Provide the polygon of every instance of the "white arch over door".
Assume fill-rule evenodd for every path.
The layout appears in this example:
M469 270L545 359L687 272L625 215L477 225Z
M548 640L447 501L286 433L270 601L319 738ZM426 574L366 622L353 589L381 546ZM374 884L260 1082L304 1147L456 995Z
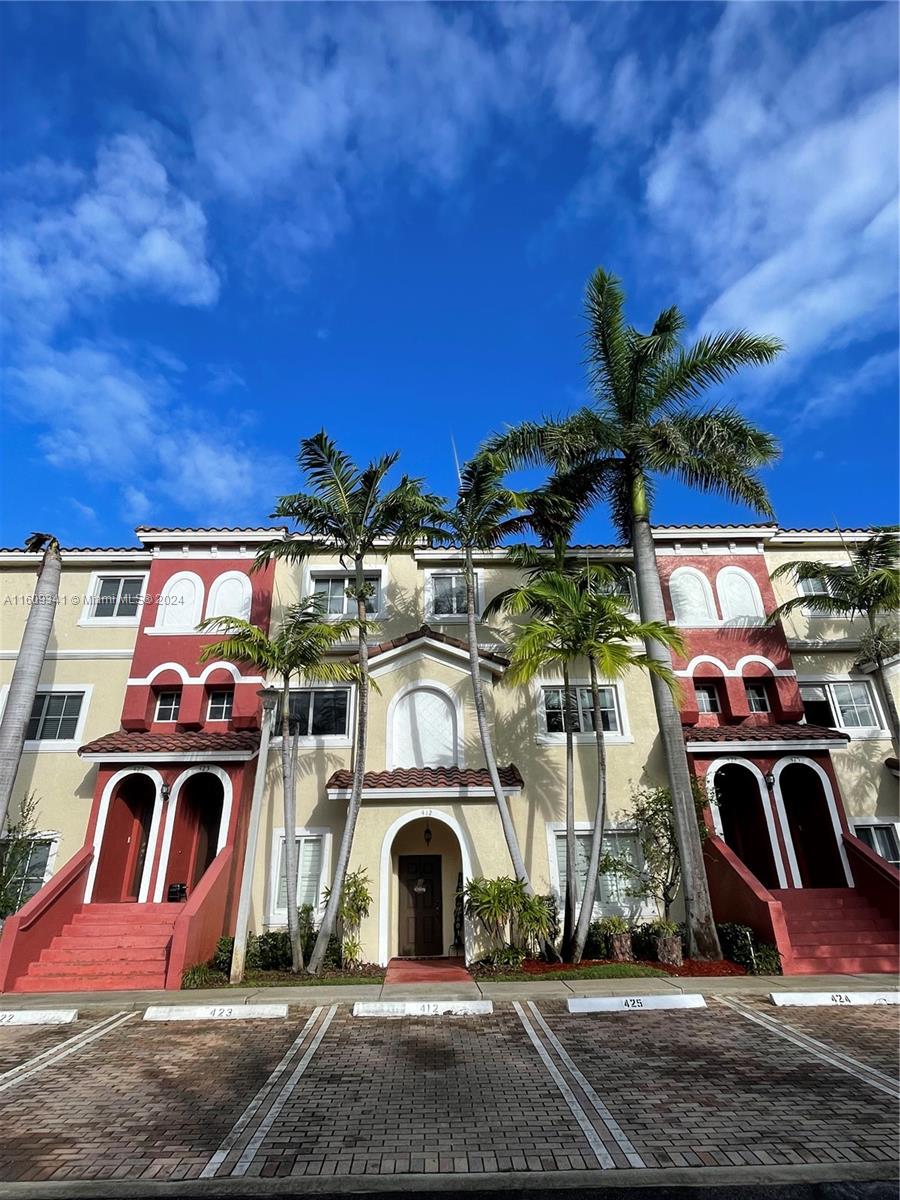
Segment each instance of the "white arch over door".
M462 765L462 713L458 698L452 690L444 684L434 680L419 680L401 689L392 699L388 707L387 720L387 746L388 768Z
M188 768L181 773L172 785L163 837L159 869L157 876L154 897L155 903L162 903L163 894L168 866L178 800L184 784L191 776L199 774L213 774L222 782L223 792L222 812L217 843L216 854L221 851L227 842L231 815L233 791L231 779L225 770L218 766L210 765L202 765Z
M780 779L783 771L789 765L801 764L811 768L818 776L822 784L831 822L847 884L850 888L855 886L853 877L843 840L843 832L831 783L827 774L818 763L804 756L796 756L782 759L776 764L773 771L775 778L773 791L786 849L794 888L803 887L792 836L787 818Z
M382 846L380 865L379 908L379 965L386 966L389 960L389 936L391 911L392 849L396 835L406 824L423 819L441 822L455 834L460 850L462 868L463 888L472 877L472 854L467 838L460 824L453 815L440 809L422 808L408 811L396 819L386 832ZM464 916L465 963L471 961L474 951L474 934L468 917Z
M107 782L102 792L93 841L93 855L86 882L84 903L91 902L109 809L116 787L127 777L133 775L145 775L153 782L155 791L153 812L138 897L139 904L147 901L163 805L161 792L163 777L157 770L147 767L126 767L116 772Z
M715 776L720 769L728 765L736 765L747 770L756 780L759 791L763 814L766 822L779 888L787 888L788 884L782 852L778 841L774 818L764 777L760 769L753 763L743 759L727 757L712 760L707 770L706 781L707 794L716 834L724 841L723 827L715 787Z

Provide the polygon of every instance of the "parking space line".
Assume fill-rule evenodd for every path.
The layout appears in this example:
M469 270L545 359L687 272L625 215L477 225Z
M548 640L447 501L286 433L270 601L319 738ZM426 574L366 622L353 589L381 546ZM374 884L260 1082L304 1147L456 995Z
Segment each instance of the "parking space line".
M274 1087L303 1043L309 1031L323 1011L321 1005L314 1008L303 1028L272 1072L258 1090L200 1174L200 1178L211 1178L234 1148L242 1134L267 1097L274 1092Z
M582 1106L556 1066L531 1025L519 1001L514 1001L513 1006L528 1036L563 1097L585 1136L601 1169L611 1169L615 1167L615 1163Z
M748 1020L757 1024L824 1062L853 1076L858 1080L896 1099L900 1099L900 1086L889 1076L875 1068L869 1067L848 1055L811 1036L789 1027L774 1018L755 1012L733 998L718 995L717 1000Z
M232 1177L245 1175L254 1157L299 1080L306 1070L317 1050L339 1007L335 1003L329 1010L303 1056L286 1081L231 1172Z
M77 1052L125 1023L135 1015L132 1011L112 1015L89 1029L81 1032L0 1075L0 1093Z
M576 1065L533 1002L529 1000L528 1007L559 1057L605 1125L632 1167L643 1168L645 1163L608 1108Z

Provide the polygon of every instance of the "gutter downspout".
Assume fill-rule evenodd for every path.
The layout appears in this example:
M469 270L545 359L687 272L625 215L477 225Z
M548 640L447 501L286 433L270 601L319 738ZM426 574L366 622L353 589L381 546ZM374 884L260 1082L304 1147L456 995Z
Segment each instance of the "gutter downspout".
M262 797L265 785L269 745L273 716L277 701L276 689L263 688L260 692L262 698L263 716L260 744L255 775L236 922L230 978L230 984L240 984L244 979L247 935L248 931L254 866L256 858L262 809Z

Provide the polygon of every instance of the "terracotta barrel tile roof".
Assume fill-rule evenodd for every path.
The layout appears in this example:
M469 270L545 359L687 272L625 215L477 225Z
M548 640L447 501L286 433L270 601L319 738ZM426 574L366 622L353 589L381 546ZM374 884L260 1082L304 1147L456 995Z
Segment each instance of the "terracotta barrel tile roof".
M79 754L153 754L170 753L174 756L192 753L243 752L252 753L258 749L260 737L259 731L238 730L226 732L176 731L169 733L147 732L132 732L120 730L96 739L80 748Z
M477 788L491 788L491 783L487 768L466 769L455 766L420 768L398 768L390 771L366 772L364 776L364 788L368 789L468 787ZM501 784L506 788L520 788L524 786L522 777L514 764L498 768ZM326 784L327 789L349 789L352 784L352 771L340 768L331 775Z
M453 637L433 628L425 623L418 629L369 647L369 657L373 658L379 655L422 639L429 639L468 652L468 645L467 641ZM508 665L508 659L492 651L480 649L479 656L483 659L495 662L504 666Z
M813 725L793 723L760 725L746 724L711 726L694 726L683 729L686 742L735 742L762 743L774 741L799 741L804 742L816 740L831 741L838 739L850 740L848 734L838 730Z

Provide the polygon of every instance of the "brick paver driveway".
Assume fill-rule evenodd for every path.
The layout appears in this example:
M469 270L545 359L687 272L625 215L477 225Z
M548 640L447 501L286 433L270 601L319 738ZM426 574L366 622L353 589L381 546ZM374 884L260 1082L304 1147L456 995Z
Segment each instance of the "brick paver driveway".
M458 1018L358 1019L344 1005L292 1011L288 1020L226 1022L148 1023L126 1014L49 1029L0 1029L0 1181L132 1179L234 1179L275 1176L596 1171L721 1167L884 1163L884 1178L892 1178L898 1112L896 1088L897 1013L895 1009L779 1010L757 999L737 997L736 1007L711 998L708 1010L570 1016L562 1002L498 1004L492 1016Z

